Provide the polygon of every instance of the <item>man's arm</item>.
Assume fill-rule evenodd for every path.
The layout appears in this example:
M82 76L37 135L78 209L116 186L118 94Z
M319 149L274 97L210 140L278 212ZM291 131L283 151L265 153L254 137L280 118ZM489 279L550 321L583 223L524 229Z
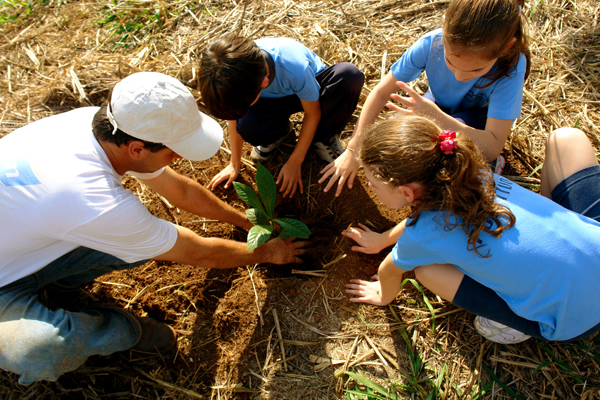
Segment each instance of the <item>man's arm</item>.
M178 235L176 243L171 250L154 258L155 260L168 261L211 268L226 269L259 263L285 264L302 262L299 256L305 253L303 247L306 242L294 242L290 239L284 240L277 238L269 241L249 252L246 243L218 238L202 238L189 229L176 225Z
M211 219L216 219L222 222L232 224L247 230L251 228L252 224L244 213L235 209L226 203L219 199L207 189L201 186L198 182L177 173L167 166L164 172L157 177L153 179L142 181L149 187L164 197L175 206L191 213Z

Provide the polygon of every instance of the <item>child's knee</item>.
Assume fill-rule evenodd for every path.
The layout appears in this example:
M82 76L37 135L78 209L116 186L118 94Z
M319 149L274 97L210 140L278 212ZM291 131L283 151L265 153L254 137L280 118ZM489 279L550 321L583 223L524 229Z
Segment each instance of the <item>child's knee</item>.
M361 90L365 80L364 75L354 64L348 62L340 63L340 72L342 75L345 86L349 92L353 92Z
M584 132L576 128L564 127L555 130L551 132L547 139L547 144L554 143L559 145L562 143L571 143L575 141L588 140Z

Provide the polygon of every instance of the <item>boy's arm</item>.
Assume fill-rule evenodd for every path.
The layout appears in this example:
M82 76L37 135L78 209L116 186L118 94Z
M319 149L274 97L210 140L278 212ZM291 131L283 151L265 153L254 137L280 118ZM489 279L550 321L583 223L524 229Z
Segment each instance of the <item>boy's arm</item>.
M283 167L280 172L277 179L277 184L281 184L280 192L282 192L285 198L289 193L289 198L294 195L298 186L303 194L303 187L301 177L301 166L310 147L321 118L321 110L319 100L315 101L310 101L300 100L304 110L304 116L297 144L289 159Z
M230 164L217 174L212 179L208 185L208 190L214 190L221 182L226 181L224 188L227 189L237 177L240 171L241 157L243 142L242 138L237 131L235 120L227 121L230 143L230 149L231 153Z
M177 173L167 166L164 172L154 179L142 180L146 185L164 197L175 206L191 213L211 219L216 219L223 222L232 224L244 229L248 230L253 226L244 213L232 207L218 198L208 190L192 179L183 176Z
M363 109L356 124L351 138L344 152L333 162L328 165L319 172L324 175L319 179L318 183L322 183L329 177L331 177L323 191L328 192L337 180L338 183L335 195L339 196L347 179L348 182L348 188L352 188L353 182L359 168L358 156L357 152L361 143L362 132L368 127L374 123L388 101L391 94L398 90L396 83L397 80L390 71L376 86L368 96L364 104Z
M374 281L367 281L355 279L351 280L346 286L346 292L357 297L350 298L350 301L365 303L382 306L391 303L396 297L402 285L402 276L405 271L396 267L393 263L391 253L389 253L379 267L377 275L373 277Z

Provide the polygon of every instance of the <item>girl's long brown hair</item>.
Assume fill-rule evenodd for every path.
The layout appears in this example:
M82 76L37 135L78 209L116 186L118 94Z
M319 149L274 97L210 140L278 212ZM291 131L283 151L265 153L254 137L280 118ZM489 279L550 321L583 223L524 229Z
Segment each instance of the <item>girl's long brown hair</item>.
M440 149L441 142L439 136L441 129L434 123L422 117L414 116L403 116L381 121L373 125L366 131L359 153L359 158L364 167L369 169L375 178L394 187L416 182L423 186L422 196L416 200L409 216L413 219L407 226L415 225L422 211L435 210L442 216L446 232L461 226L468 238L467 247L481 257L489 257L490 253L483 255L478 251L478 240L480 232L487 232L496 238L515 224L515 217L508 208L495 202L495 187L491 172L479 150L468 137L461 135L456 140L457 144L453 154L444 154ZM496 228L492 229L487 225L490 220L496 223Z
M498 70L492 74L485 75L490 81L484 88L504 76L508 76L519 60L520 54L524 54L527 60L525 79L529 76L530 68L530 54L527 37L524 28L524 18L520 14L525 0L452 0L446 12L443 27L443 44L459 54L465 52L476 54L485 59L490 60L498 58ZM514 36L516 42L506 50L507 45Z

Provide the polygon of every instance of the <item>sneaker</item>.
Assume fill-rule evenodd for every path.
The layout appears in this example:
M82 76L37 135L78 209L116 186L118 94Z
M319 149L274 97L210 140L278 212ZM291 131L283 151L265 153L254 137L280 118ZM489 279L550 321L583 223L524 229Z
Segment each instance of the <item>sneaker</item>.
M330 144L326 144L322 142L315 142L313 145L316 151L320 158L329 163L333 162L336 159L344 152L344 148L343 148L338 135L335 135L331 140Z
M480 334L488 340L502 344L514 344L522 342L529 339L531 337L519 331L494 321L478 316L477 315L474 321L474 326L478 333Z
M250 158L256 163L261 162L265 163L271 160L275 154L277 149L285 142L291 139L295 135L293 123L289 120L289 127L288 134L275 142L267 146L254 146L251 152Z
M503 170L505 166L505 160L503 156L499 155L497 159L491 162L490 163L491 168L493 173L500 175L501 175Z
M171 350L176 345L176 332L168 325L152 318L146 317L138 317L134 315L141 327L141 337L133 348L134 350L152 353L165 353Z

